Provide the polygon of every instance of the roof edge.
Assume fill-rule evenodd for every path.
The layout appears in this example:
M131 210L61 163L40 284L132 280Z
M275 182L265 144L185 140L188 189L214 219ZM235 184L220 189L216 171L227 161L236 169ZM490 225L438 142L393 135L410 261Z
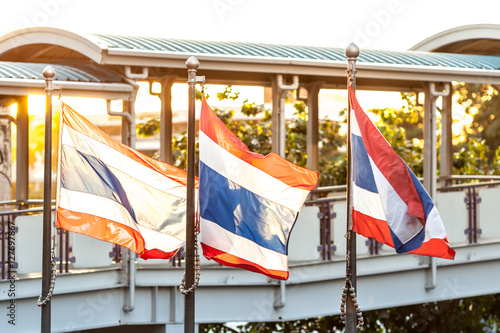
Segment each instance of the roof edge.
M471 25L465 25L452 28L441 32L431 36L416 44L409 49L409 51L425 51L430 52L440 47L459 41L471 39L484 38L499 39L500 31L500 25L496 24L475 24Z
M77 51L96 63L100 64L102 60L102 54L106 48L93 41L89 36L82 35L61 29L49 27L31 27L27 28L21 29L9 33L0 37L0 55L6 52L25 45L38 44L47 44L61 46Z

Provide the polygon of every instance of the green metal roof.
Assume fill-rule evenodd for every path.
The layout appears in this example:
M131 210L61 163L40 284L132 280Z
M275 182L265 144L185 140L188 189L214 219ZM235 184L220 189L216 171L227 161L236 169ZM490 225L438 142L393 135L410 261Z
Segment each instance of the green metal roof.
M122 78L117 74L111 71L93 64L87 63L77 63L64 65L58 64L50 64L54 68L56 75L55 73L54 81L84 82L95 83L116 83L122 82ZM25 79L44 80L42 73L44 68L49 64L39 63L13 62L4 62L0 62L0 78L15 79Z
M226 56L237 58L281 59L326 62L346 62L346 57L342 48L262 44L258 43L226 42L200 41L162 38L141 37L93 34L97 42L102 47L115 50L132 51L138 51L176 55L193 55ZM500 70L500 57L492 56L424 52L414 51L401 52L369 50L362 49L357 63L369 64L415 66L429 66L445 68Z

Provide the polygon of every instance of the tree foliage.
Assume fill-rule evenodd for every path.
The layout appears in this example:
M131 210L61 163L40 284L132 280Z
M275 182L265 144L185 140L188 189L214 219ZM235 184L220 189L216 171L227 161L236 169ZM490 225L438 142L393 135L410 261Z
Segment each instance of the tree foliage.
M500 174L500 134L500 105L499 86L484 84L475 84L457 83L454 90L457 103L463 106L467 117L472 118L471 123L462 125L462 133L456 143L454 157L454 173L458 174L475 175L496 175Z

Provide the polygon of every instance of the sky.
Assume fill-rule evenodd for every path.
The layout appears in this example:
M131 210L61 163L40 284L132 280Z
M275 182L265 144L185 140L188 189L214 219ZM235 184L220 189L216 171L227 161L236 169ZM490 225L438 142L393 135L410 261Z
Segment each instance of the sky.
M361 48L404 51L426 38L444 30L463 25L485 23L499 24L500 0L487 0L479 2L458 0L366 0L362 1L310 0L306 1L292 0L283 1L271 0L193 0L189 1L155 0L20 0L0 2L0 10L4 14L0 23L0 35L22 28L37 26L50 26L80 32L204 40L229 41L343 47L353 40Z
M21 28L40 26L49 26L68 30L78 33L94 33L219 41L236 41L279 44L344 47L353 41L362 49L374 49L404 51L423 40L437 33L459 26L473 24L500 24L500 0L486 0L480 2L481 7L476 6L476 2L459 0L365 0L361 1L311 0L307 1L291 0L284 1L272 0L142 0L19 0L0 2L0 9L4 14L0 23L0 36ZM153 106L145 102L145 110L159 109L159 102L146 96ZM376 100L371 94L366 101ZM185 104L183 97L179 103Z

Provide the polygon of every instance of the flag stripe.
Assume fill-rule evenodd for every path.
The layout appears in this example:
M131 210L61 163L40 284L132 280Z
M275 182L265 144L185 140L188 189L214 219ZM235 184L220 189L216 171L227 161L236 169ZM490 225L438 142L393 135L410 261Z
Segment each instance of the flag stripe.
M216 249L205 244L202 244L203 253L206 258L215 260L219 263L227 266L241 268L258 273L264 274L272 278L283 280L287 280L289 276L289 271L284 271L267 269L254 263L232 255L222 251Z
M398 244L406 244L416 236L424 227L418 218L409 214L408 209L408 205L402 199L394 189L392 185L388 181L373 162L370 157L371 168L373 172L377 185L378 192L385 214L385 218L393 234L397 239L393 239L396 246L396 250L398 251ZM411 243L417 247L421 245L413 242Z
M170 194L141 182L117 169L109 167L100 160L76 151L74 148L63 146L61 160L61 187L70 190L91 194L110 199L124 206L133 220L143 226L159 232L168 234L179 239L185 239L185 199ZM184 190L176 185L175 191ZM132 209L130 202L134 202L134 209Z
M261 246L282 254L286 254L286 242L297 213L257 195L234 183L200 162L200 195L211 200L201 200L200 205L200 213L203 218L210 221L216 221L223 229L245 238Z
M365 215L367 215L379 220L385 220L385 211L379 196L378 193L374 193L366 190L354 184L353 189L353 205L357 211Z
M307 198L309 191L299 188L291 187L280 180L274 177L250 164L242 162L242 160L221 147L210 138L202 132L200 132L199 139L200 145L204 147L200 152L200 160L213 170L220 174L224 177L266 199L276 202L297 212L299 211L302 204Z
M318 173L296 165L274 153L271 153L266 156L256 153L250 152L247 146L228 129L211 109L204 99L201 111L200 127L201 131L218 145L240 159L252 165L273 177L292 187L298 188L310 191L316 187Z
M353 159L356 163L358 167L353 168L353 181L358 187L370 192L377 193L377 188L371 166L370 160L365 148L361 137L353 134L352 137L352 149Z
M243 237L239 236L224 229L216 223L206 220L202 218L203 225L202 234L202 245L204 244L233 256L240 258L248 262L249 265L253 265L269 270L284 271L288 271L287 264L288 261L287 256L262 247L255 243Z
M63 146L61 160L61 176L60 174L61 187L69 190L88 193L107 198L115 201L123 206L128 212L134 221L136 222L135 216L129 202L127 195L120 182L109 168L97 158L83 154L73 149Z
M93 215L112 221L116 222L138 231L137 225L128 212L121 204L111 199L83 192L74 191L68 190L64 188L60 188L60 198L58 207L66 209L75 212Z
M126 225L95 215L72 211L59 206L57 213L57 226L66 230L86 235L92 235L92 237L100 240L114 243L128 248L137 253L141 253L144 249L144 242L142 237L137 230Z
M95 140L74 130L69 126L63 125L62 138L62 145L75 148L76 144L80 152L97 158L102 161L105 161L106 165L118 169L139 181L161 191L180 197L185 198L185 185L158 172L141 163L131 158L128 154L124 154L105 144Z
M109 136L94 125L71 108L67 104L63 103L62 106L63 110L62 115L64 125L85 136L99 142L128 157L132 160L158 173L181 184L186 185L187 181L186 172L173 166L148 157L123 144Z
M183 238L179 239L170 235L152 230L137 224L135 222L125 208L114 200L82 192L68 190L61 187L60 192L60 198L59 207L68 211L77 216L95 216L89 221L100 221L101 224L104 223L117 228L117 226L134 230L142 239L143 248L139 253L144 250L156 248L168 253L177 250L184 243ZM95 235L93 229L89 227L89 222L81 218L80 222L83 226L79 230L86 230L89 232L82 232L75 230L69 230L91 235L95 238L108 241L103 236Z
M169 255L167 259L171 257L180 247L184 245L184 241L162 232L158 232L147 228L140 225L137 225L138 228L144 240L145 244L145 251L152 253L157 250L160 250ZM145 258L144 252L140 257ZM165 259L165 256L160 257Z

